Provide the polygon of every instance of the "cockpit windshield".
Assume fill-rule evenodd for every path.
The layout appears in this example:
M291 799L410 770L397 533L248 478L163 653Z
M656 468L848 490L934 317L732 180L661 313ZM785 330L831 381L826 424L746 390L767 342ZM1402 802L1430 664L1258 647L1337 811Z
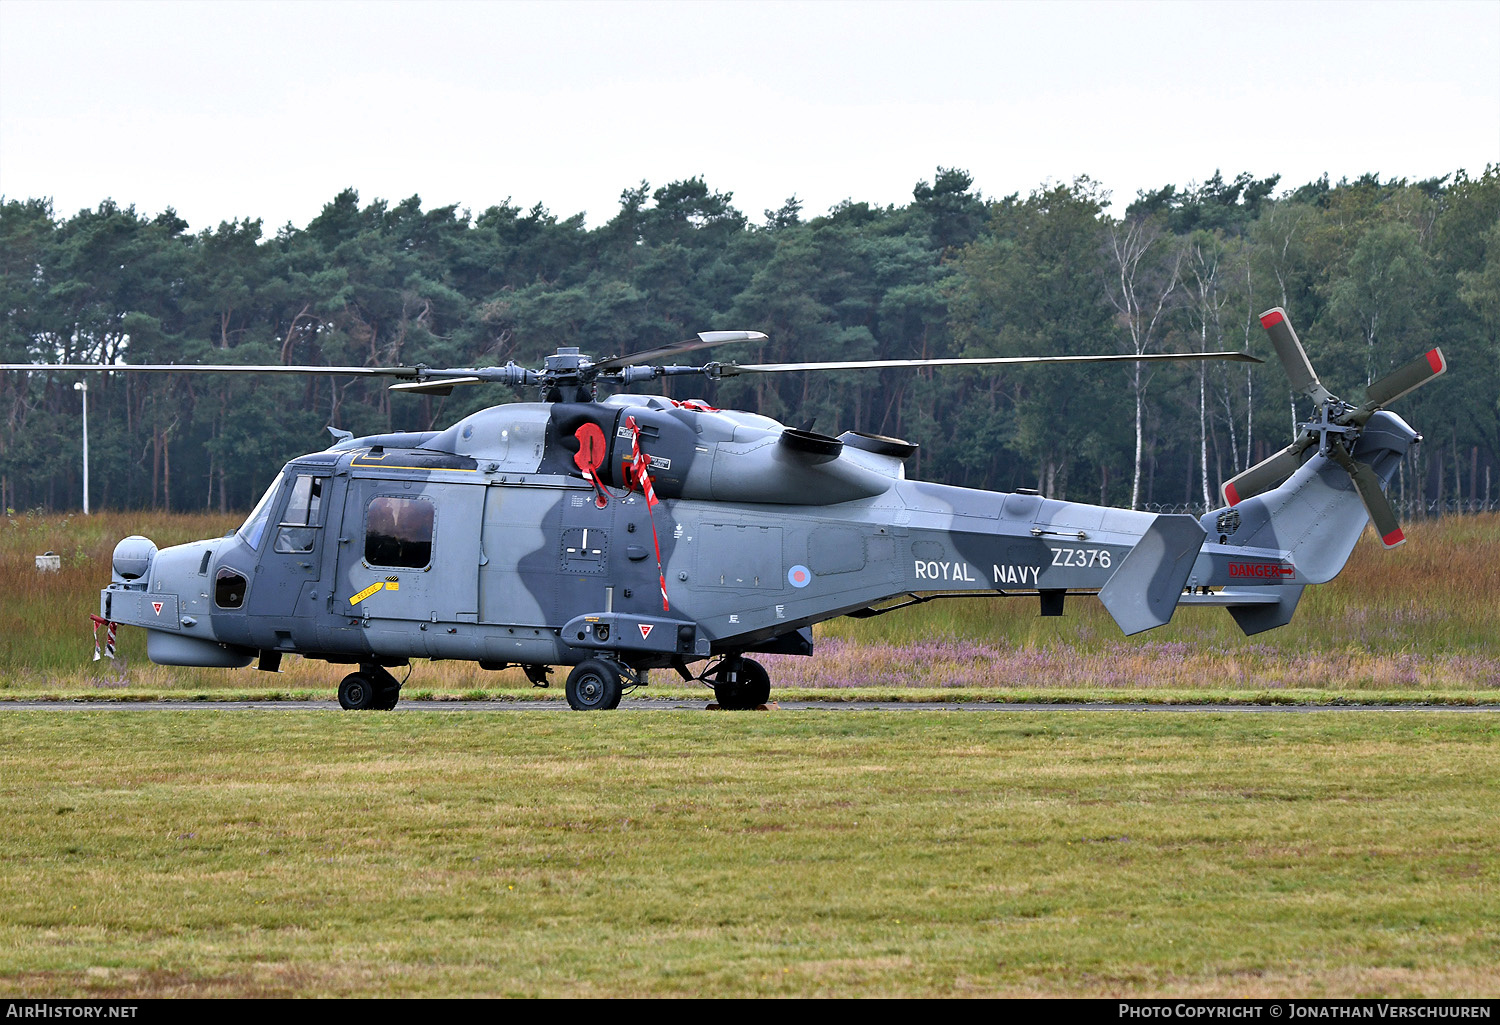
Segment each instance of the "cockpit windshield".
M252 548L258 549L270 516L272 502L282 484L279 476L268 488L246 520L237 532L240 538Z

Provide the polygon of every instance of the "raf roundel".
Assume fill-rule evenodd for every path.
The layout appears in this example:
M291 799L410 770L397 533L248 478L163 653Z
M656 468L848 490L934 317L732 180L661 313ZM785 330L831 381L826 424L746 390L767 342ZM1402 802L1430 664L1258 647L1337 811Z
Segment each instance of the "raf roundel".
M793 587L800 588L806 587L811 581L812 575L808 568L799 564L792 567L788 573L788 581Z

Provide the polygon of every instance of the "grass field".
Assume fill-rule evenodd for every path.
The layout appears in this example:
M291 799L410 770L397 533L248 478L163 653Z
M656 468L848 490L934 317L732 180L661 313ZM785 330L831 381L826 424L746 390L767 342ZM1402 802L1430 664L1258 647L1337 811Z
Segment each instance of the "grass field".
M905 699L1030 700L1124 699L1219 700L1500 701L1500 514L1409 523L1409 544L1388 553L1367 533L1343 574L1328 586L1309 588L1290 626L1246 639L1222 609L1180 609L1170 626L1125 639L1094 598L1070 599L1064 618L1042 619L1032 599L976 599L938 602L871 620L838 620L819 626L815 658L766 657L779 696L879 696ZM130 699L152 697L328 697L344 671L289 658L280 674L154 667L145 660L143 630L121 629L119 662L92 663L88 613L97 610L97 591L107 583L114 542L131 533L145 533L162 546L224 533L237 517L112 513L92 516L13 516L0 524L0 698L48 695ZM471 664L418 662L406 692L413 696L526 696L558 700L561 687L535 692L517 670L489 674ZM657 673L648 694L700 697L707 692L672 687L676 675ZM63 556L62 573L37 574L34 555L50 550Z
M623 711L611 716L504 712L355 715L307 710L0 712L0 996L953 996L1496 996L1500 989L1500 713L783 712L745 715Z
M1 711L0 730L0 996L1182 996L1494 996L1500 993L1500 712L1053 713L1013 710L717 714L629 711L610 714L409 711L359 715L310 709ZM1244 639L1222 610L1182 610L1167 629L1123 639L1094 599L1071 600L1065 619L1040 619L1031 600L941 602L874 620L825 623L814 659L767 658L780 696L985 701L1067 700L1500 702L1500 516L1410 524L1410 544L1388 554L1367 538L1335 584L1310 590L1290 627ZM341 670L291 658L282 673L162 668L146 663L141 630L121 630L121 661L92 663L88 622L118 538L139 531L163 545L224 533L226 518L110 515L0 519L0 698L330 698ZM418 662L408 697L562 696L470 665ZM647 694L707 698L658 674ZM49 549L64 557L62 573L36 574L32 558Z

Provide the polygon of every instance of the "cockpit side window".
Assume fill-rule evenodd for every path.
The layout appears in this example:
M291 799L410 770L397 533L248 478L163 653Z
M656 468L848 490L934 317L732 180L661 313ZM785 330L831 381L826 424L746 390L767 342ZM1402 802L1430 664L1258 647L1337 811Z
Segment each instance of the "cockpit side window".
M372 565L411 568L420 568L430 565L435 511L433 503L425 499L394 496L377 496L368 503L366 518L365 561Z
M304 474L298 476L293 485L286 511L282 519L282 525L317 525L325 479Z
M310 552L314 549L320 518L323 491L326 484L326 478L303 474L295 477L285 512L280 523L275 544L275 551L282 553L295 553Z

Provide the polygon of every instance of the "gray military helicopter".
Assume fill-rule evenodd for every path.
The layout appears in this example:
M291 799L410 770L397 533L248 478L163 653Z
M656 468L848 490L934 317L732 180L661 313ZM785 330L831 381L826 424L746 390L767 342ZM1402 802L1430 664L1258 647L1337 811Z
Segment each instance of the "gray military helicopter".
M6 370L335 374L397 378L394 391L449 394L455 387L488 383L538 387L543 400L488 407L440 431L355 437L335 429L333 446L289 461L240 528L227 536L161 549L140 535L119 541L99 610L102 620L146 628L148 658L163 665L277 669L286 653L357 667L338 687L346 709L391 709L401 690L390 670L418 658L470 660L491 671L519 665L534 684L545 686L552 666L571 666L564 689L574 710L612 709L656 667L711 685L721 707L744 710L768 701L771 679L752 653L813 654L812 625L837 616L871 617L941 596L1037 595L1042 616L1060 616L1068 595L1096 594L1126 635L1164 625L1180 605L1225 606L1246 635L1287 624L1306 585L1327 582L1340 571L1370 516L1388 548L1405 540L1382 489L1418 434L1384 406L1447 369L1439 349L1369 386L1364 404L1347 405L1321 385L1281 308L1261 319L1296 391L1314 399L1319 411L1289 447L1227 482L1225 507L1202 516L1164 515L907 480L903 466L916 444L855 431L832 437L701 402L623 393L598 401L594 389L691 375L717 380L738 375L864 368L1215 359L1261 362L1243 353L664 365L661 360L711 346L766 339L757 332L710 332L676 345L596 361L576 348L560 348L539 368L320 367L7 365Z

